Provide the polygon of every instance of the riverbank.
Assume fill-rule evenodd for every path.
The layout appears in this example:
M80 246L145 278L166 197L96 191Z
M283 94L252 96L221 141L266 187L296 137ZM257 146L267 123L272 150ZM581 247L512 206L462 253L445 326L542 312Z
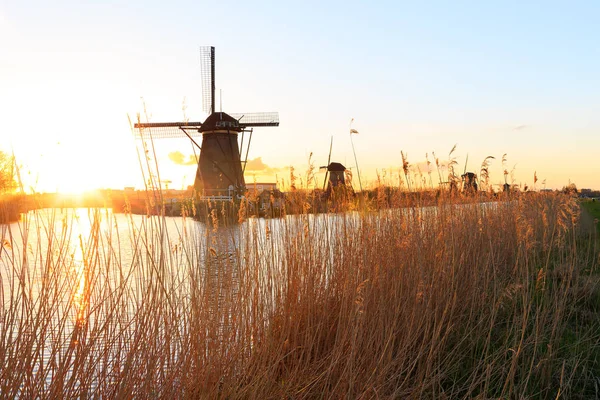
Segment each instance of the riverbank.
M13 222L19 221L20 215L23 211L21 204L21 199L10 196L6 196L0 199L0 224L5 224Z
M581 205L592 218L595 225L600 233L600 200L594 199L581 199Z
M484 208L476 198L464 199L466 207L457 207L450 199L438 198L437 207L392 207L333 214L306 213L274 219L250 219L208 227L191 219L145 216L131 219L129 227L106 219L102 210L87 212L90 220L60 216L50 224L39 213L32 214L27 236L3 237L0 258L6 323L0 329L0 355L0 392L6 397L313 398L317 397L440 398L589 398L595 396L600 369L600 301L597 235L584 227L576 198L558 194L533 194ZM166 225L182 221L175 231L166 231Z
M446 190L428 190L408 191L392 187L383 186L357 194L349 190L338 190L330 193L318 189L314 190L299 189L288 192L272 191L259 192L249 191L244 198L225 201L197 200L192 189L184 190L98 190L79 194L39 193L28 195L9 195L0 200L0 223L17 222L22 214L32 210L48 208L109 208L116 213L130 213L138 215L193 216L204 221L211 213L213 209L222 214L224 204L230 215L226 216L231 221L252 216L265 217L277 217L307 213L343 212L361 210L373 210L399 207L413 207L434 206L441 201L459 204L476 200L482 202L506 200L535 194L534 192L522 193L490 193L484 192L470 193L450 192ZM199 215L200 209L207 215Z

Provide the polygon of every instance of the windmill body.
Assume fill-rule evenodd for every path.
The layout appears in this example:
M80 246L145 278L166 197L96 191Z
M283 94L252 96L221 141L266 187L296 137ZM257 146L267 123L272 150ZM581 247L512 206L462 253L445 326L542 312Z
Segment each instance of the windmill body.
M243 193L245 184L238 141L238 134L242 131L237 120L225 113L219 112L210 115L202 125L199 130L202 135L202 146L194 186L198 193L202 193L206 196L230 196L230 192Z
M327 186L325 192L328 198L337 197L339 200L340 196L345 197L349 195L353 195L354 192L350 183L346 183L346 174L347 170L345 166L338 162L331 162L327 165L320 168L326 168L326 180Z
M340 163L336 162L332 162L327 166L327 170L329 174L329 179L327 191L330 191L335 188L339 186L345 186L345 173L346 169L345 166Z
M279 118L277 112L259 113L229 114L222 112L215 112L215 81L214 77L215 51L214 47L201 47L201 61L204 111L209 114L204 122L187 122L145 123L139 122L134 125L140 138L145 139L171 138L187 136L200 150L198 165L194 185L197 194L201 199L216 200L233 200L245 194L244 166L246 162L254 127L270 127L279 126ZM242 161L244 134L248 133L248 139L246 145L245 159ZM198 136L202 137L201 144L197 143L194 138ZM237 144L240 132L242 136L242 145Z
M471 172L466 172L461 176L463 183L463 190L464 192L473 193L477 192L478 189L477 178L476 174Z

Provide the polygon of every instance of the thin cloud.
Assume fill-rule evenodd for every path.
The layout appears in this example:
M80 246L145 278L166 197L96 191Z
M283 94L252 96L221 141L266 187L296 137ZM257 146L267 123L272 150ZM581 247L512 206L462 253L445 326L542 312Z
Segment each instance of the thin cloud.
M176 164L184 166L197 165L197 163L196 159L194 155L189 155L187 161L186 160L186 156L182 153L178 151L176 151L168 154L169 159Z
M263 162L261 157L257 157L257 158L249 160L246 165L245 172L247 173L251 173L263 175L272 175L280 172L284 169L271 167Z
M531 125L520 124L522 125L518 125L513 128L513 130L517 131L524 130L531 127L529 126Z
M266 164L262 161L262 157L257 157L257 158L249 160L246 165L245 171L246 173L263 175L273 175L281 172L289 168L278 168L272 167ZM178 165L186 166L197 165L196 159L194 155L188 155L187 157L182 153L178 151L175 151L168 154L169 159L174 163Z

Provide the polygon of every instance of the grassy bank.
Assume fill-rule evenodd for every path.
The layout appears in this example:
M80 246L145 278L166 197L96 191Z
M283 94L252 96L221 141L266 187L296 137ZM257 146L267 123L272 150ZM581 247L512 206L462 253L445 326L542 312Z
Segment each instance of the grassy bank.
M580 202L582 206L586 211L592 217L594 221L593 221L600 233L600 201L596 200L584 199Z
M9 195L5 194L0 196L0 224L5 224L15 222L19 220L21 212L23 212L23 200L24 196L20 195Z
M596 233L582 228L578 203L569 196L532 194L507 201L482 205L475 199L467 199L458 207L451 198L439 197L435 207L402 208L402 198L394 199L391 210L371 202L357 212L321 215L301 214L272 220L242 219L240 225L211 227L200 234L184 229L174 236L167 232L163 217L144 217L143 224L106 228L101 210L93 214L88 234L79 236L74 253L65 233L75 221L50 221L38 214L22 223L21 233L4 236L0 257L3 286L0 337L0 389L3 397L50 397L343 398L588 398L597 396L600 376L600 298ZM123 261L124 242L134 250L131 260ZM26 233L37 226L36 235Z

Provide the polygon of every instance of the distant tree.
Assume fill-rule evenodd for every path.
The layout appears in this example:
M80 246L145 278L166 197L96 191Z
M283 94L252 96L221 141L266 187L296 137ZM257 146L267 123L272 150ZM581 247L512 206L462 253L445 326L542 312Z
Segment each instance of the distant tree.
M16 176L16 171L14 157L0 151L0 194L3 194L13 192L18 186L15 178Z
M578 190L575 184L574 183L570 183L570 184L562 188L562 192L566 194L572 195L576 195L578 194Z

